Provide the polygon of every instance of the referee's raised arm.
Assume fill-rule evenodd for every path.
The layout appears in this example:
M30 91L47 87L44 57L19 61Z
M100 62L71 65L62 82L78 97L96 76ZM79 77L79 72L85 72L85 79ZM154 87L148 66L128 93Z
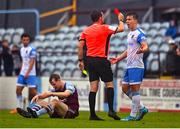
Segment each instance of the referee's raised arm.
M124 16L121 12L120 14L119 12L118 17L119 22L118 27L116 32L123 32L124 30Z

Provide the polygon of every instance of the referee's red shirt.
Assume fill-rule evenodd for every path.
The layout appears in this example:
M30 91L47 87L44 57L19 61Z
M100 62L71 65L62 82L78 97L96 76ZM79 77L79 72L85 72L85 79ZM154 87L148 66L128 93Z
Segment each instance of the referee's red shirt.
M85 40L86 45L87 47L87 51L86 55L92 57L105 57L105 59L108 55L109 51L109 42L111 34L112 34L116 31L116 27L111 26L107 25L96 24L92 24L92 25L86 28L82 33L80 37L80 40Z

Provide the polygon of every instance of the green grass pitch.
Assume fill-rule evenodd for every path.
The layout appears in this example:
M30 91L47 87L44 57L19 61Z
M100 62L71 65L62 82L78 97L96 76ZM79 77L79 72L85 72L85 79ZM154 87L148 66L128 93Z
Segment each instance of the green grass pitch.
M98 112L97 115L105 119L105 121L90 121L88 120L89 116L89 112L81 111L79 116L75 119L52 119L48 117L48 115L41 116L40 118L36 119L29 118L24 118L17 114L9 114L9 110L0 110L0 128L180 128L180 113L175 113L165 112L167 113L161 112L151 112L146 115L143 120L139 121L126 122L116 121L108 117L106 112ZM117 113L122 117L124 117L128 115L128 113Z

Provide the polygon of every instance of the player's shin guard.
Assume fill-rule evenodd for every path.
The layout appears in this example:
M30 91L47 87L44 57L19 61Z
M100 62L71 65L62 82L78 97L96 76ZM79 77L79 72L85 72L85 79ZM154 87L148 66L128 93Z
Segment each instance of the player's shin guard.
M39 111L42 107L38 104L32 104L34 105L30 108L35 111Z
M89 95L89 104L90 112L90 116L96 116L95 109L96 96L96 92L90 92Z
M20 95L18 96L17 97L17 107L24 109L23 108L23 97L24 96Z
M113 107L114 95L114 88L107 88L107 99L109 108L110 109L108 110L113 112L114 111Z
M44 108L39 109L41 110L36 111L37 115L39 116L47 113L47 110Z
M140 96L139 92L132 92L132 103L130 116L135 117L136 117L138 110L139 112L140 102Z
M132 92L130 88L127 92L124 93L132 100ZM140 107L139 108L141 109L145 107L144 105L140 100Z
M54 111L54 107L50 104L49 104L44 108L48 111L47 112L53 113Z

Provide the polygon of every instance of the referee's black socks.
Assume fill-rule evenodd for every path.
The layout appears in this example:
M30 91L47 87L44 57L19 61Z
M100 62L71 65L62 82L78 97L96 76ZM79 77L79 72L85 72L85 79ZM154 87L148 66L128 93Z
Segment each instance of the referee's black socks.
M96 96L96 92L90 92L89 95L89 103L90 111L90 115L93 116L91 117L96 116L95 109Z
M113 112L114 111L113 108L114 94L114 88L107 88L107 99L109 108L110 109L108 110Z

